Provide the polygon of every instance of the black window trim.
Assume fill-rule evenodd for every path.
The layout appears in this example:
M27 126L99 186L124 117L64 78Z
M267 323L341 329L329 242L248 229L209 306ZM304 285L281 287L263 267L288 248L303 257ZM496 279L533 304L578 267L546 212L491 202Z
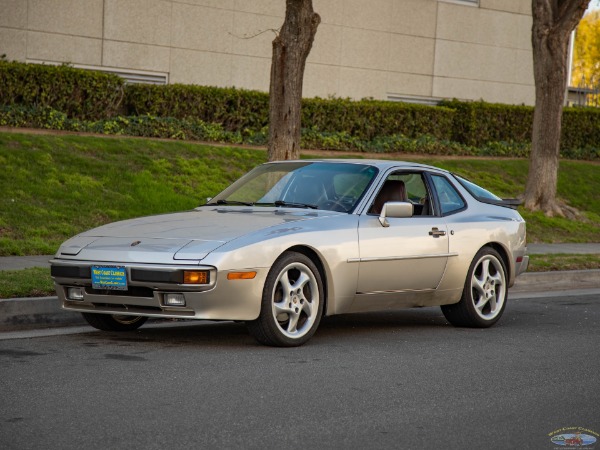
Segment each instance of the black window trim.
M451 180L445 174L439 173L428 173L431 177L431 187L435 193L435 199L437 204L440 217L447 217L466 210L468 209L468 203L464 197ZM455 190L458 195L462 200L465 205L461 208L451 211L447 213L443 213L438 193L433 180L433 176L438 176L446 179L449 183Z
M441 217L441 209L437 199L437 195L435 192L433 184L430 178L431 173L426 170L421 170L414 168L396 168L391 169L386 172L378 183L379 183L376 189L374 189L373 194L365 206L364 214L368 216L378 216L378 214L368 212L369 211L383 186L389 177L398 174L417 174L422 177L427 194L430 200L430 207L433 212L429 215L414 215L410 218L417 218L421 217L426 218L437 217Z

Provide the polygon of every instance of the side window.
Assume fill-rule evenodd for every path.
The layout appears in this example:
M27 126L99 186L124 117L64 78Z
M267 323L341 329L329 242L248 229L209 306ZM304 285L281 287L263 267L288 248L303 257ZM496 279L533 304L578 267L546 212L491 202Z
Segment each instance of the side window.
M390 201L396 201L409 202L413 204L413 216L427 216L432 215L431 203L429 197L428 191L424 180L422 174L418 173L405 173L397 172L388 176L374 200L368 212L370 214L380 214L383 204Z
M439 201L442 213L442 215L447 215L465 208L466 204L460 195L447 178L437 175L433 175L432 177Z

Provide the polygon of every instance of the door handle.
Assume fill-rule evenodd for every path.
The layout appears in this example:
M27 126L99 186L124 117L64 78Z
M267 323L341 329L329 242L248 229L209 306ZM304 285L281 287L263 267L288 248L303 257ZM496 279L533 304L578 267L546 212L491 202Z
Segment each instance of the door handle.
M434 237L435 238L446 235L446 231L440 230L436 227L433 227L431 231L429 231L429 235Z

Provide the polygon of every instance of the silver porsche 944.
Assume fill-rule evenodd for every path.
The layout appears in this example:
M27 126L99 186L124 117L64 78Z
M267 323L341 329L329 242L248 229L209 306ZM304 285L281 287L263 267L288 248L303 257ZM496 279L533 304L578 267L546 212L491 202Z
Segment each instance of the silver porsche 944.
M135 330L149 318L199 319L244 321L257 342L277 346L298 346L311 339L324 315L415 307L440 306L450 324L463 327L489 327L499 320L506 306L508 288L512 286L516 277L527 269L526 226L513 201L504 200L464 178L434 167L406 162L356 160L307 160L269 163L257 167L203 205L190 211L127 220L105 225L80 234L65 242L51 261L51 273L64 309L81 312L91 327L111 331Z

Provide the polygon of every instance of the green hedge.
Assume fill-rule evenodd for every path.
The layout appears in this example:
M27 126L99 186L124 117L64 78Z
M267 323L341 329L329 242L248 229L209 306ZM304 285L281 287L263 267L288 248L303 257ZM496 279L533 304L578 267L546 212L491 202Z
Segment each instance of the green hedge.
M533 117L533 108L529 106L520 106L500 104L493 104L482 102L462 102L454 100L444 101L440 104L455 111L454 122L450 139L469 145L478 146L491 142L517 142L521 143L530 142Z
M79 131L103 134L208 141L235 144L246 144L265 145L267 141L267 129L235 131L226 130L219 124L209 123L193 118L178 119L170 117L144 116L121 116L94 121L71 119L65 114L47 107L40 108L16 106L0 106L0 126L43 128L68 131ZM480 146L471 146L429 135L422 135L416 138L398 134L377 136L367 141L345 132L325 132L305 127L302 131L301 145L305 148L383 153L410 153L432 155L528 157L531 144L500 141L487 143ZM571 150L561 150L561 156L568 159L600 160L600 153L597 148L588 147Z
M588 152L599 151L600 147L600 109L594 108L565 108L563 115L563 120L561 142L561 148L565 150Z
M0 124L139 136L207 140L233 143L266 144L268 133L268 94L256 91L188 85L127 85L117 76L63 66L50 66L0 61ZM476 102L444 101L438 107L384 101L312 98L303 100L302 115L302 146L322 149L468 155L527 156L529 152L533 107L517 106ZM600 111L590 108L565 108L560 153L565 157L580 159L599 159L600 127Z
M268 124L268 109L269 99L267 94L261 92L239 89L176 84L159 86L138 84L127 86L126 97L124 104L126 115L148 115L181 119L192 117L206 122L219 123L227 130L232 131L241 130L245 128L260 129Z
M455 100L442 102L441 105L455 110L453 133L451 139L469 146L484 146L496 142L507 142L521 144L530 144L533 119L533 107L496 104L481 102L461 102ZM596 159L600 148L600 109L571 107L563 110L563 123L561 133L561 153L575 159L589 158Z
M368 100L354 101L347 99L315 99L304 99L302 107L302 122L305 127L326 132L343 132L364 140L372 140L380 136L402 135L413 138L425 135L430 135L440 139L447 138L452 132L455 111L445 107L435 107L394 102Z
M41 107L49 107L62 112L73 118L90 119L108 118L122 112L121 103L124 96L124 83L122 79L115 75L63 66L57 66L11 62L0 60L0 105L19 105Z
M165 86L139 85L128 86L126 91L125 110L128 115L148 115L183 119L192 117L208 122L221 124L227 131L260 130L268 125L269 99L266 93L241 89L174 84ZM441 138L448 136L452 129L454 111L448 108L405 104L380 101L352 101L348 99L303 99L302 112L302 124L310 124L310 128L324 131L345 132L364 140L370 140L377 136L399 134L415 137L426 134Z

